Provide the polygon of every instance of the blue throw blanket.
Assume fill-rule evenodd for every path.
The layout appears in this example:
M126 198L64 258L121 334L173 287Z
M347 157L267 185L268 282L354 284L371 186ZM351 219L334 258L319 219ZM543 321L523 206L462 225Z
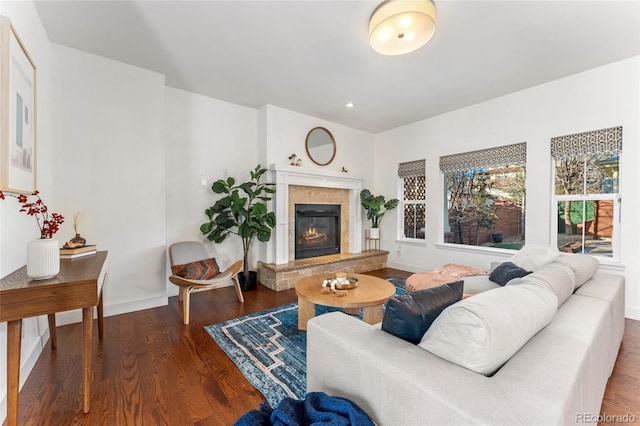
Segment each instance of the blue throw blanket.
M266 425L287 426L310 426L321 425L344 426L374 426L373 422L367 414L354 403L344 398L329 396L322 392L312 392L307 394L304 400L298 400L291 398L286 398L281 401L277 408L273 409L265 403L260 404L260 410L253 410L245 414L237 420L234 426L262 426Z

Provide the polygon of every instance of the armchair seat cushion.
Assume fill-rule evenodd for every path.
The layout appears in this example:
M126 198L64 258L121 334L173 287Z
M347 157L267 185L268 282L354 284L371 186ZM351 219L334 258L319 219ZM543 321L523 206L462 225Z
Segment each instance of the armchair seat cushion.
M190 280L192 283L202 285L204 286L209 285L216 284L225 281L230 280L233 275L232 271L226 271L215 276L214 278L206 280Z
M182 264L174 265L170 266L174 275L191 280L209 280L219 275L220 269L214 257L209 259L200 260Z

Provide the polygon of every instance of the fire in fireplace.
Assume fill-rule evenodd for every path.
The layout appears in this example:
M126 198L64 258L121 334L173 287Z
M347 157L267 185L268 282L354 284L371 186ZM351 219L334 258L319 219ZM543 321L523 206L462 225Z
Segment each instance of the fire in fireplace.
M314 204L295 204L295 259L301 259L325 255L340 253L340 205Z

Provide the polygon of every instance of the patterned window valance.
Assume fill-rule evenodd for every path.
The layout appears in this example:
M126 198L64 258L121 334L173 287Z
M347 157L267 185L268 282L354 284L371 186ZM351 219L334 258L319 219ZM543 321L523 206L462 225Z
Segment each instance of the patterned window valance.
M408 162L400 163L398 169L398 176L402 178L416 176L424 176L426 171L425 160L419 160Z
M558 159L582 158L596 154L602 154L615 155L620 153L622 149L622 126L609 128L592 131L551 138L551 158Z
M468 170L486 167L494 167L524 164L526 163L526 142L498 147L444 156L440 157L440 170L444 173Z

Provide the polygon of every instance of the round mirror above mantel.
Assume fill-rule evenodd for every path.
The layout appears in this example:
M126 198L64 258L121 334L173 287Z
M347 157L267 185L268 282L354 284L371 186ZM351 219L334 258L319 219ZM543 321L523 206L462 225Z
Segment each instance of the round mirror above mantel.
M306 151L310 159L316 164L323 166L330 164L335 157L336 151L336 142L331 132L327 129L323 127L315 127L307 133L305 145Z

